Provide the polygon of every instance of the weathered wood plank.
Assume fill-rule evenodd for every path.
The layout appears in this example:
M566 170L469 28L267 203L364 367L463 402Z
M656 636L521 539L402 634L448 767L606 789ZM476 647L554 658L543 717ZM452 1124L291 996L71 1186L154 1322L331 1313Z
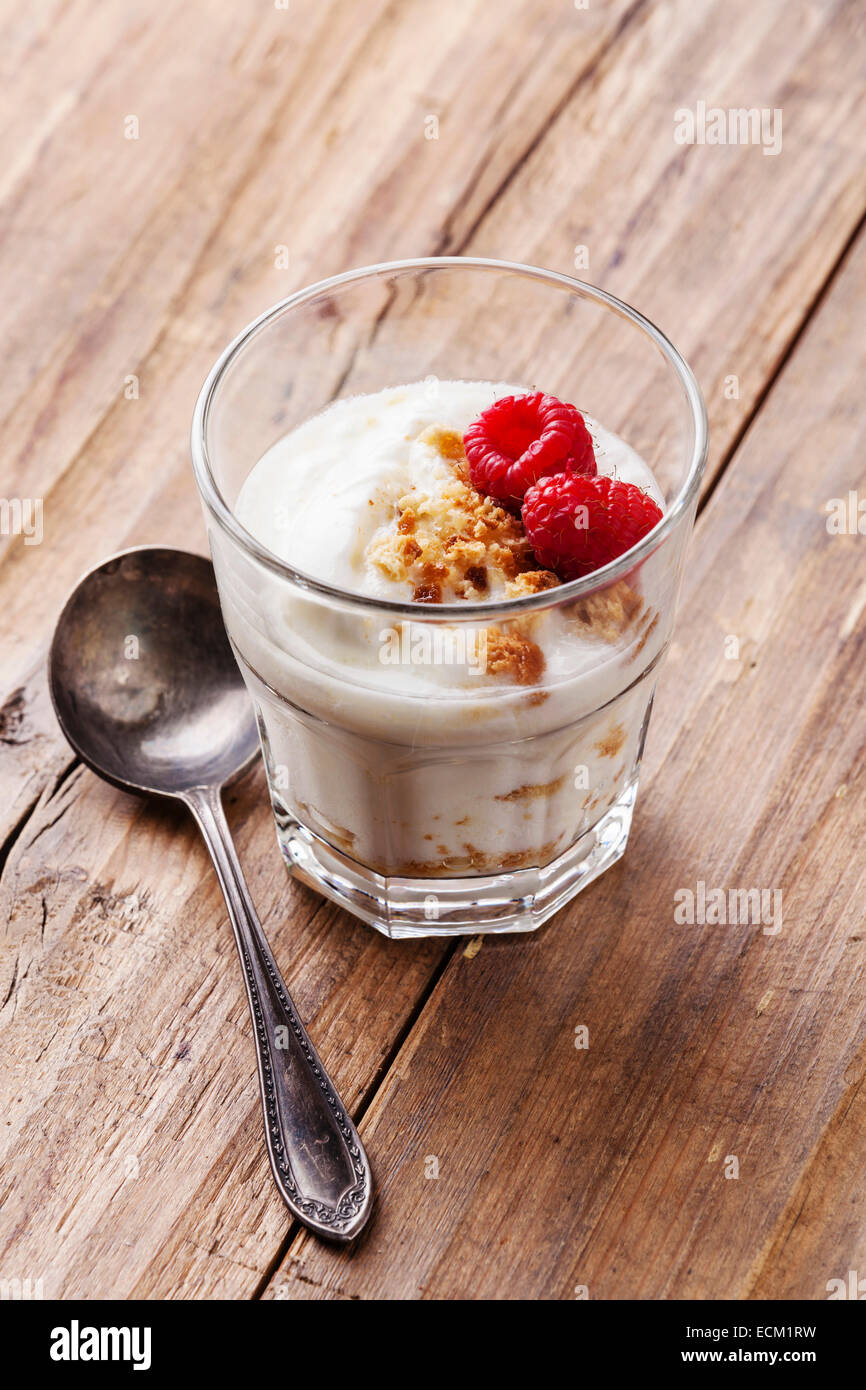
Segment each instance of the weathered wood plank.
M98 295L102 307L82 348L75 301L31 354L32 388L14 396L7 443L21 439L20 462L5 474L20 491L34 477L46 499L44 550L10 544L0 580L18 611L6 628L8 673L21 672L23 687L6 711L16 739L7 830L38 793L48 758L66 757L51 729L42 673L24 669L38 629L42 642L63 592L84 564L136 534L187 544L197 514L186 459L186 423L197 386L220 342L261 305L350 258L375 258L385 211L395 252L407 233L425 243L503 130L519 152L627 9L614 5L579 28L565 11L553 24L566 43L547 50L531 4L508 4L499 14L502 32L482 73L480 7L452 3L436 9L369 7L360 26L356 12L328 13L266 41L273 16L226 44L230 6L205 53L191 52L196 16L158 33L146 29L123 70L126 87L140 93L163 49L175 81L187 86L183 120L172 119L172 101L146 102L140 114L147 153L124 197L106 254L83 261L69 298ZM40 803L9 855L1 891L6 931L0 992L9 1054L7 1155L17 1179L3 1201L3 1270L39 1268L48 1294L250 1295L274 1258L288 1225L264 1160L245 1005L222 906L203 853L183 819L155 808L139 809L80 770ZM240 793L240 847L271 940L349 1106L356 1109L437 968L444 948L433 941L397 953L287 878L275 852L260 779ZM80 174L89 145L106 167L129 155L111 121L110 94L97 87L29 196L52 206L67 163ZM423 116L448 110L450 158L431 182ZM93 194L78 205L80 231L103 232L107 181L104 168L92 172ZM489 89L506 78L516 117L490 106ZM289 273L274 269L275 245L293 243ZM34 414L44 449L34 463L28 453ZM120 388L128 371L138 376L138 394L127 400ZM520 49L543 62L514 70ZM60 410L59 380L76 410ZM58 1231L45 1261L45 1231Z
M686 2L645 6L575 92L503 195L485 212L466 202L454 220L445 250L522 259L591 280L639 307L671 337L696 372L707 401L712 433L708 487L863 214L866 197L866 166L862 157L866 94L861 77L866 54L861 8L856 0L817 6L802 0L782 8L740 0L723 4ZM781 109L781 152L767 157L757 145L679 145L674 140L675 114L702 101L708 107ZM575 248L585 249L589 264L575 270Z
M752 1299L780 1298L791 1299L827 1296L862 1297L863 1200L863 1137L866 1132L864 1105L864 1058L862 1048L843 1074L847 1087L792 1193L787 1208L777 1223L772 1242L759 1256L747 1294ZM852 1295L850 1271L854 1267L856 1292ZM843 1280L843 1293L833 1281ZM862 975L857 983L862 990Z
M828 533L826 503L864 485L861 386L866 357L861 315L866 296L866 239L862 237L701 518L676 643L662 680L632 844L624 861L533 939L486 943L475 957L455 953L361 1127L379 1163L382 1193L376 1225L348 1260L297 1238L268 1294L292 1297L572 1297L581 1285L595 1298L826 1296L827 1279L866 1265L864 1146L863 888L862 829L866 804L861 694L866 612L862 535ZM756 887L772 893L763 922L681 925L675 920L676 893ZM574 1047L579 1024L589 1028L589 1050Z
M0 911L6 926L0 956L0 1015L4 1041L2 1145L5 1157L0 1267L5 1277L43 1276L46 1296L250 1296L289 1226L265 1159L247 1009L230 929L204 847L188 834L184 812L128 800L80 768L34 814L9 858L0 891ZM231 818L254 898L298 1004L351 1108L356 1110L434 970L441 947L429 941L400 952L299 885L290 886L274 845L260 771L232 794Z
M308 279L361 261L454 247L569 266L574 207L593 205L611 245L608 272L592 244L589 273L647 308L693 353L708 384L732 370L748 375L748 392L717 410L717 438L730 445L860 212L862 179L850 132L831 96L850 69L850 8L826 6L820 35L811 13L750 27L747 6L606 7L557 13L552 42L534 4L474 7L367 7L363 26L351 11L334 31L329 10L295 5L308 29L271 39L272 16L239 32L218 6L223 26L200 66L181 20L161 18L121 83L90 83L86 123L39 156L44 202L28 204L31 226L45 219L64 158L80 170L87 139L108 138L110 97L143 83L171 35L173 82L186 85L183 132L161 181L161 148L172 136L171 91L159 93L159 140L133 189L147 204L91 272L76 261L75 306L33 353L34 381L10 423L21 467L30 468L27 430L36 416L48 446L29 476L45 482L46 542L41 548L10 544L0 570L0 638L6 651L3 699L27 679L64 593L85 565L123 543L152 540L188 545L200 532L186 454L186 424L203 372L226 337L259 308ZM250 1293L279 1246L286 1225L262 1160L244 1006L221 908L200 851L184 824L152 809L130 816L129 803L78 773L42 804L11 853L3 892L12 952L19 960L29 1030L14 1038L32 1108L16 1125L11 1161L35 1175L13 1195L20 1224L3 1259L33 1265L44 1230L62 1227L46 1290L191 1295ZM388 948L283 878L266 812L247 789L241 842L252 885L294 988L351 1105L371 1087L387 1051L435 974L442 948ZM749 56L748 79L771 105L788 89L800 127L814 137L827 104L822 173L807 140L785 148L769 217L743 160L772 165L755 150L679 150L667 144L668 93L691 72L719 73L717 53L727 45L726 91L738 85L736 47ZM704 238L689 265L703 328L680 327L647 292L741 177L743 226L722 222L719 245ZM6 789L32 803L60 746L34 714L30 726L47 734L29 764L22 746ZM719 258L745 264L766 239L785 269L778 277L767 259L721 332L731 293ZM98 237L112 180L103 173L68 215L79 238ZM42 1158L60 1122L75 1133L75 1161L58 1167ZM184 1047L186 1023L208 1079L177 1085ZM85 351L76 339L91 296L108 296ZM93 1166L113 1122L107 1150L123 1166L124 1188ZM544 138L487 211L500 181L542 134ZM43 918L53 957L43 978L36 949ZM667 270L662 280L684 318L690 302ZM139 375L139 400L125 400L120 386L128 371ZM668 736L677 757L676 725L656 722L655 747ZM25 717L40 705L38 681L26 682ZM439 114L440 141L424 142L424 118ZM189 979L192 999L176 1014L177 979ZM588 160L590 114L598 101L601 123ZM643 105L630 96L635 72L646 73ZM170 244L156 274L141 280L168 235ZM291 247L288 271L273 266L278 243ZM638 122L648 100L662 109L655 125ZM126 1061L127 1042L136 1029L143 1056ZM341 1057L339 1040L358 1037L352 1057ZM665 16L680 38L672 60ZM207 1006L199 999L202 978L214 984ZM138 1177L125 1173L129 1153L138 1157ZM103 331L116 334L99 357Z
M69 747L58 738L58 728L49 697L44 661L40 660L34 670L27 675L21 684L12 689L0 711L0 762L4 795L0 807L0 847L10 843L43 792L51 788L54 781L71 766L73 760Z
M289 20L272 6L244 17L231 5L201 3L160 9L135 0L105 14L100 6L63 7L22 59L2 135L10 171L3 182L0 239L6 266L0 321L4 363L0 394L4 447L3 485L9 495L46 497L52 483L78 454L167 327L189 276L270 132L286 113L286 91L300 104L315 91L306 52L329 35L336 67L349 62L365 31L337 5L299 6ZM238 52L265 39L268 51L255 67L238 61Z
M2 382L5 487L41 496L84 450L89 454L99 420L123 403L126 375L141 373L140 393L159 391L147 378L167 335L191 362L190 385L199 383L215 351L251 314L309 280L362 260L428 245L494 146L518 158L632 7L623 0L585 16L563 9L542 32L534 0L510 0L498 7L496 28L483 24L484 1L445 0L436 8L369 0L360 16L335 3L256 11L242 23L231 4L196 4L158 14L143 4L124 6L103 38L95 74L90 34L52 33L44 80L62 64L76 79L50 138L19 151L27 176L10 183L4 208L4 250L15 267L0 319L12 369ZM71 233L48 220L59 207L71 207L76 255L58 256L62 297L49 238ZM171 424L184 444L191 403L188 397ZM127 107L137 99L138 137L125 139ZM428 117L439 122L436 140L424 138ZM276 253L284 245L290 256L286 267ZM139 436L133 427L124 453Z

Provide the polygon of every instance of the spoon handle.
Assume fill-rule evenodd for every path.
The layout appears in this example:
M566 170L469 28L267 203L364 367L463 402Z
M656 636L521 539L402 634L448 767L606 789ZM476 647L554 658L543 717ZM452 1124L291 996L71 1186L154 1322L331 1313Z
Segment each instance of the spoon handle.
M253 1025L268 1152L276 1183L290 1211L315 1234L340 1242L350 1241L363 1228L370 1211L372 1188L369 1163L358 1134L299 1017L270 950L247 889L224 813L220 787L203 787L190 790L184 796L204 836L225 897L243 970Z

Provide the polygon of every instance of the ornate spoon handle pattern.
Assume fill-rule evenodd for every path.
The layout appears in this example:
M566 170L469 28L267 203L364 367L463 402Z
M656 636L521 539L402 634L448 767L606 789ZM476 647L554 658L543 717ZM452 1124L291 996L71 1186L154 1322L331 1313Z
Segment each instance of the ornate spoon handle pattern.
M303 1224L322 1237L342 1242L351 1240L363 1227L369 1214L372 1194L370 1166L359 1136L296 1011L267 942L248 892L224 815L219 787L203 787L190 790L184 796L206 840L226 901L242 965L254 1029L268 1153L276 1183L289 1209Z

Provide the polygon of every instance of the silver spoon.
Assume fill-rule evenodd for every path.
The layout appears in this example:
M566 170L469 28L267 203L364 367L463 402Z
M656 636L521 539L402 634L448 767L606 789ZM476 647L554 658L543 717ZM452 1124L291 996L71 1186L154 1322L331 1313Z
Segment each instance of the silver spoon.
M178 798L190 808L204 837L223 891L241 960L253 1024L268 1151L276 1183L291 1213L318 1235L345 1243L358 1234L369 1216L372 1191L370 1167L361 1141L297 1014L268 945L246 887L222 807L221 788L248 768L259 749L254 711L223 628L212 565L204 558L175 549L143 546L107 559L83 578L69 598L58 621L48 659L49 688L59 723L72 748L93 771L123 790Z

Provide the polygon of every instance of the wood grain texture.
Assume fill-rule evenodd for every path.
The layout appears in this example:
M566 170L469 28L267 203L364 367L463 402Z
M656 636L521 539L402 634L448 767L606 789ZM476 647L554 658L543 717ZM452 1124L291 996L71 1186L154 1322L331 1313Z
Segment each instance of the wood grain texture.
M590 265L577 273L638 306L670 336L695 370L706 398L711 426L711 453L705 486L711 483L862 215L866 192L862 152L866 94L861 78L866 51L863 10L858 3L759 5L743 0L722 4L685 2L644 6L572 96L508 188L478 223L455 223L455 246L466 253L505 255L573 274L575 247L586 248ZM719 108L750 106L782 109L782 152L766 157L756 145L678 145L673 138L675 112L700 102ZM737 397L726 395L727 378L737 377Z
M864 485L860 385L866 360L859 310L866 292L866 241L861 240L700 520L675 646L661 679L642 793L627 857L534 938L486 943L475 957L455 953L364 1120L364 1142L380 1163L380 1218L348 1259L336 1258L300 1234L268 1291L283 1297L570 1298L584 1285L592 1298L826 1297L827 1280L866 1263L863 1078L866 1055L862 994L864 972L862 827L866 818L862 692L866 589L861 536L828 534L826 503ZM676 892L757 888L775 894L762 921L677 925ZM574 1047L577 1026L589 1028L589 1050ZM731 636L740 644L736 660L725 657Z
M3 1269L34 1269L43 1278L46 1296L250 1296L288 1228L287 1214L272 1182L263 1144L247 1007L224 906L203 846L187 833L185 813L128 800L79 768L37 809L7 863L0 899L6 930L0 965L4 1059L3 1090L4 1148L13 1161L3 1198ZM295 999L351 1109L358 1108L426 985L439 954L436 942L421 942L401 953L300 886L288 889L259 772L233 794L230 817L255 901Z
M94 557L139 541L205 546L198 505L190 481L187 434L194 397L214 356L245 321L304 282L358 263L445 249L527 260L572 272L575 245L588 246L590 265L584 273L654 315L692 361L706 392L713 429L712 471L729 452L860 218L866 191L858 134L866 117L858 74L864 48L857 4L717 3L626 4L540 16L536 0L499 6L491 26L489 0L422 7L408 2L388 10L365 4L365 21L305 5L232 30L198 55L199 10L192 5L181 34L157 32L151 47L121 46L121 60L151 71L155 46L172 43L187 66L175 84L194 108L147 104L139 141L122 140L122 118L97 83L83 116L73 107L40 164L30 197L65 202L66 169L85 164L90 192L75 202L75 240L100 249L80 261L85 283L66 297L55 340L26 350L49 354L72 399L69 405L33 363L31 384L4 423L17 488L38 477L47 541L39 548L12 541L0 566L0 640L4 653L0 705L15 695L40 730L38 665L47 632L69 588ZM766 158L756 146L680 147L673 140L674 110L697 100L739 104L743 92L760 91L762 106L783 104L785 141L779 158ZM106 250L105 199L121 157L138 172L117 216L144 218L142 230L124 221ZM46 750L0 765L0 803L15 804L33 783ZM136 247L151 262L151 238L173 263L143 282ZM439 140L424 140L426 115L439 115ZM22 214L30 242L45 212ZM289 268L275 269L275 248L289 246ZM139 399L125 398L124 381L137 375ZM93 147L115 162L90 169ZM491 186L505 149L511 170ZM737 398L724 395L730 376L737 377ZM137 68L133 91L148 90Z
M41 658L63 596L84 568L125 543L204 544L186 443L197 388L222 344L264 306L317 276L392 256L461 251L535 261L570 272L576 244L589 247L586 275L653 314L698 368L714 425L713 469L730 456L858 225L866 199L862 156L862 26L855 3L635 0L578 10L531 0L345 5L293 0L288 12L204 0L161 11L133 0L121 7L54 6L0 20L9 119L0 124L0 238L6 267L0 311L3 494L44 497L44 544L7 538L0 554L0 832L7 854L0 891L5 1184L0 1193L0 1276L44 1275L47 1294L250 1297L267 1277L288 1230L263 1157L248 1019L224 911L201 848L183 817L127 800L72 765L49 710ZM856 348L839 287L767 402L785 402L760 453L751 436L712 502L693 559L688 615L663 683L639 822L627 862L537 938L454 954L435 942L393 947L284 877L259 776L240 788L231 812L252 890L299 1007L351 1108L374 1102L367 1127L382 1194L368 1242L340 1262L297 1241L268 1294L302 1297L438 1293L569 1296L569 1282L674 1297L697 1290L796 1291L857 1245L859 1115L854 960L841 946L853 908L845 896L832 937L765 938L673 932L663 881L783 882L804 932L833 887L844 894L858 795L828 788L857 757L853 720L820 726L836 679L846 699L851 678L834 638L856 615L856 538L819 545L804 464L789 476L785 456L832 413L824 491L851 486ZM784 151L676 146L673 111L696 102L784 107ZM549 1221L502 1226L498 1204L541 1151L547 1176L527 1208ZM743 1178L726 1184L694 1154L742 1142ZM758 666L721 662L720 634L739 631ZM832 349L814 347L821 331L843 344L850 359L836 383ZM778 1072L782 1102L800 1088L804 1116L768 1105ZM810 735L829 741L825 774L807 761ZM837 583L829 614L805 580ZM864 292L856 265L843 282L853 310ZM565 1111L557 1077L584 1074ZM591 1052L573 1050L577 1022L591 1023ZM817 782L823 817L812 834L808 790ZM744 527L751 547L719 586ZM424 1154L440 1156L441 1179L422 1181ZM790 375L802 361L812 373L793 400ZM733 1044L742 1034L757 1046L749 1068ZM767 1136L781 1115L786 1127L768 1160ZM824 1157L846 1197L817 1175ZM139 140L123 139L128 114L140 118Z
M3 771L7 836L38 803L8 855L3 881L5 936L0 994L13 1057L6 1098L16 1121L3 1136L16 1180L3 1205L3 1268L40 1261L47 1293L250 1296L279 1248L287 1223L264 1160L245 1005L221 902L194 834L183 819L143 810L79 772L52 792L69 763L50 714L41 666L26 663L43 646L65 590L84 566L130 539L190 543L191 522L202 533L185 450L189 412L210 359L244 319L317 274L401 250L402 217L424 247L488 148L507 136L517 151L541 128L568 85L616 28L626 7L613 5L576 31L566 12L542 35L534 5L508 4L500 9L502 42L490 46L477 22L481 7L452 2L437 7L366 5L362 14L334 4L239 21L226 4L156 18L143 6L126 10L127 30L106 34L103 69L73 44L66 57L86 98L70 99L58 140L41 144L27 196L49 208L64 204L69 167L79 170L77 240L97 248L60 281L65 300L29 350L29 391L14 396L7 432L8 492L38 486L46 501L44 549L8 544L0 582L17 612L2 633L10 741ZM347 1102L355 1109L414 1009L443 950L435 942L388 954L384 943L284 877L267 812L260 808L250 882L276 953ZM453 127L473 132L431 185L424 113L448 108ZM185 1111L177 1073L199 1052L204 1072ZM48 29L35 45L49 44L48 73L71 38ZM38 259L37 215L18 213L29 255ZM341 958L354 979L355 1012L340 1005ZM510 113L490 106L489 90L508 75ZM123 143L123 117L132 109L141 121L140 140ZM178 980L190 982L192 1019L177 1009ZM290 271L275 270L275 248L290 242ZM158 944L130 971L137 937ZM218 967L202 957L201 938L217 943ZM317 1019L320 990L338 1012ZM139 378L138 398L122 394L129 372ZM95 1018L95 1049L77 1045ZM108 192L119 199L113 222L105 224ZM62 1230L45 1260L45 1231ZM543 60L516 67L515 54ZM325 944L336 923L340 945Z

